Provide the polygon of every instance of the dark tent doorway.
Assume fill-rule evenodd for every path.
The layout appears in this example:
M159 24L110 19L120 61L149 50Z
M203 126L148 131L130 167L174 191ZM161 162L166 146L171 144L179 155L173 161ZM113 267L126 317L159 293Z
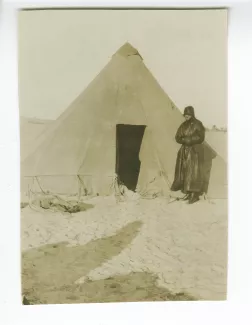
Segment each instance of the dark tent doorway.
M118 124L116 127L116 172L120 181L130 190L135 191L138 181L141 165L139 158L139 154L146 125L136 125Z

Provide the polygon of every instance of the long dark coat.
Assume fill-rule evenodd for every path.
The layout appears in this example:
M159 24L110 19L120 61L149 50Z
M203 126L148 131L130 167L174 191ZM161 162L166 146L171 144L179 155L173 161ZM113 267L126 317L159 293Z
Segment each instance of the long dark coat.
M178 152L175 170L175 176L174 181L171 187L171 191L178 191L180 190L184 193L193 192L202 193L204 184L203 170L204 156L204 151L202 143L204 142L205 136L205 129L202 123L194 117L182 123L177 132L175 138L178 143L182 145Z

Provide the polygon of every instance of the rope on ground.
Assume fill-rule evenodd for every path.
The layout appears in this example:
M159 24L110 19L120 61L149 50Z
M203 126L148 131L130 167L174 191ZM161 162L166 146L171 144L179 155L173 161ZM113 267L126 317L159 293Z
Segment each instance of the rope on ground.
M50 196L55 198L59 200L60 201L65 202L63 203L70 204L70 205L72 204L59 195L56 194L49 191L45 191L42 187L37 177L35 177L40 189L41 189L41 192L46 196Z

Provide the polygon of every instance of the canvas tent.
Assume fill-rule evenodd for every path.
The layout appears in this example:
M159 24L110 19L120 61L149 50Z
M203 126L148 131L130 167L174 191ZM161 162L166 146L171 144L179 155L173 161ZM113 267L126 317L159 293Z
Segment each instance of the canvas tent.
M135 48L126 43L115 53L110 61L100 73L48 130L38 139L36 147L21 164L21 184L22 194L27 194L27 190L39 191L73 195L79 193L86 194L111 195L119 178L127 187L142 194L156 191L160 195L169 195L171 183L173 179L176 157L179 146L175 141L174 137L178 127L183 120L181 113L157 82L145 65L141 56ZM205 143L206 171L206 191L211 198L227 198L226 163Z
M45 133L47 129L52 122L52 121L48 120L30 119L22 117L20 117L20 135L21 133L20 142L20 157L22 162L29 154L30 150L36 145L37 139L44 131Z

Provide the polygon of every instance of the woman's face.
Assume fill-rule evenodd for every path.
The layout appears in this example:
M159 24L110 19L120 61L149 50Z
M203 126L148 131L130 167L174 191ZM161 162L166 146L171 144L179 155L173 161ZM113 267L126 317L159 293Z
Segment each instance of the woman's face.
M190 115L186 115L184 116L186 120L190 120L191 118L191 116Z

